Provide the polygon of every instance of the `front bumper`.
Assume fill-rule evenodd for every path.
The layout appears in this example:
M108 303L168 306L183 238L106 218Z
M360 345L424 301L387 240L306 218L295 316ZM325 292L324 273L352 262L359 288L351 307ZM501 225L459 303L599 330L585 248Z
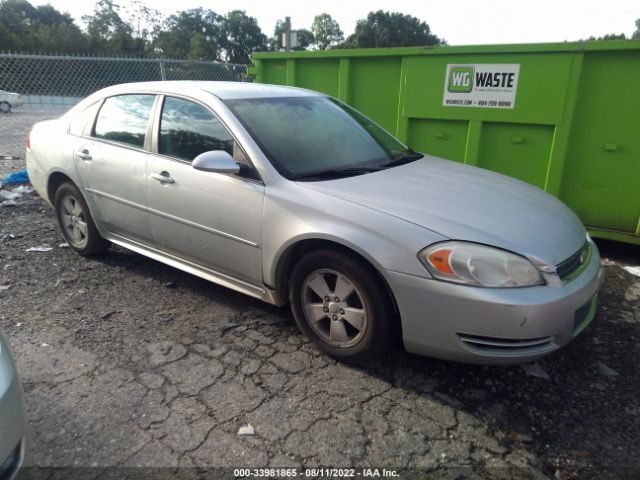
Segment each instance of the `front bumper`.
M20 384L13 361L0 334L0 479L5 480L13 480L24 463L26 451L26 425Z
M603 278L598 250L594 247L589 264L580 275L562 286L549 285L518 288L483 288L460 285L389 271L387 277L400 311L404 344L407 351L423 355L468 363L487 364L515 364L536 360L567 344L584 329L594 316L597 294Z

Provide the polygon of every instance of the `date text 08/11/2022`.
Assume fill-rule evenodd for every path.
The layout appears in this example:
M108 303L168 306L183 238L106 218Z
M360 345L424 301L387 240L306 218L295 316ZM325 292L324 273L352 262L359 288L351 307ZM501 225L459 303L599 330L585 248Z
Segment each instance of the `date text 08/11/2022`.
M399 478L399 474L396 470L383 468L364 468L360 469L346 468L307 468L303 469L291 468L285 468L281 469L275 468L260 468L256 469L242 468L236 468L233 473L236 478L280 477L285 478L354 478L358 477L367 478Z

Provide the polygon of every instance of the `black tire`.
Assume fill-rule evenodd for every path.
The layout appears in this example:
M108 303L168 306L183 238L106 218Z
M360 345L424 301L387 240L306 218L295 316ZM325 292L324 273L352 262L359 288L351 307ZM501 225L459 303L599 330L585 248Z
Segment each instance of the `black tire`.
M337 360L352 363L361 363L378 358L388 350L394 342L394 324L396 320L388 292L375 271L367 264L344 253L331 250L322 250L308 253L300 259L293 269L289 284L289 299L293 315L301 331L317 345L319 349ZM324 284L333 294L328 295L330 302L320 296L310 284L316 285L319 278L324 279ZM363 315L358 317L364 326L361 331L348 321L344 309L349 313L362 311ZM337 296L339 290L348 291L348 288L337 287L339 275L343 285L348 284L354 291L341 299ZM337 329L344 341L333 339L333 323L341 323L345 326ZM312 312L318 315L315 322L309 316L306 312ZM344 307L336 311L336 304ZM318 301L323 302L320 309ZM326 318L318 320L323 314ZM337 298L341 302L332 302ZM333 277L337 278L332 285Z
M101 237L96 227L84 197L74 184L68 182L61 185L55 192L54 207L57 220L61 231L69 246L81 255L86 256L96 255L105 252L109 247L111 243Z
M12 108L12 106L9 102L5 101L1 101L0 104L0 112L3 113L7 113L11 112Z

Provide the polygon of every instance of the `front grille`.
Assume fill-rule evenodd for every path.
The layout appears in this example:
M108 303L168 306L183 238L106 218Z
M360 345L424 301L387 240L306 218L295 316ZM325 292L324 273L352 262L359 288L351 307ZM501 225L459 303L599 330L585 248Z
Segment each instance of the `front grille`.
M577 271L588 260L590 245L586 244L573 255L556 266L556 271L561 280L565 280Z
M21 441L18 444L4 462L0 466L0 480L10 479L16 472L20 463L21 457Z
M523 355L544 353L546 351L552 350L556 347L553 342L553 338L549 336L537 338L523 339L498 338L458 333L458 337L467 348L476 352L491 355Z

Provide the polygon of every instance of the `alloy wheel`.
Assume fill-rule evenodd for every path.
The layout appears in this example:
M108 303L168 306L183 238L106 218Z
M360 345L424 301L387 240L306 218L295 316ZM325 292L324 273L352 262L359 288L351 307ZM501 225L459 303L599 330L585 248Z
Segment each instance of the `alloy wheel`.
M363 295L354 283L344 274L332 269L319 269L309 274L303 283L301 292L303 310L309 324L322 340L336 347L349 347L358 343L365 334L368 323L368 316Z
M79 201L73 195L66 195L61 202L61 221L67 240L73 243L76 247L81 248L86 245L88 237L88 232L85 214Z

